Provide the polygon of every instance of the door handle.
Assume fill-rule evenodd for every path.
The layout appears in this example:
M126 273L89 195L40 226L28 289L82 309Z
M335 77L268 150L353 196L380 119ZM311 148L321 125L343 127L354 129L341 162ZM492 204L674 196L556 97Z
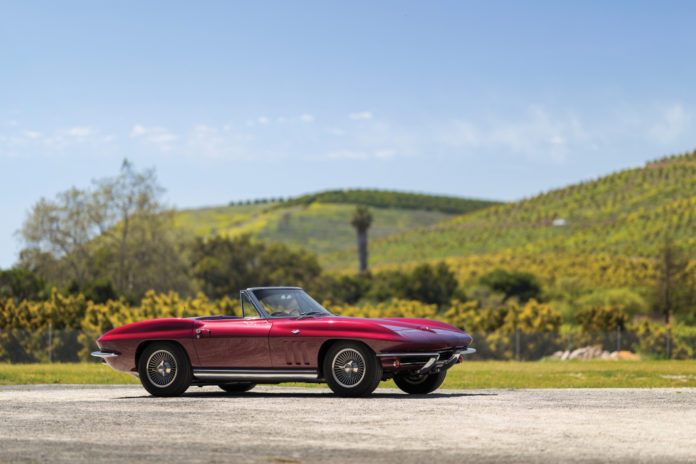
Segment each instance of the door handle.
M295 329L290 332L293 334L299 334L300 332L300 330L299 329Z

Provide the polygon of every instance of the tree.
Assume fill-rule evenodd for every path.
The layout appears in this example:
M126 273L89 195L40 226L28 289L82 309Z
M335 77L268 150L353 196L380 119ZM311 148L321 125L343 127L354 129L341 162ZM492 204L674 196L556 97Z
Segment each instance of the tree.
M518 298L522 304L533 298L538 300L541 294L541 285L535 276L530 273L515 271L508 271L501 269L496 269L481 277L479 281L481 284L489 288L495 292L502 293L504 296L503 302L514 296Z
M367 206L358 205L351 219L351 224L356 230L359 261L359 268L360 272L366 271L368 266L368 246L367 232L372 222L373 218Z
M147 290L163 291L174 290L187 295L191 290L186 274L186 265L172 226L174 216L159 201L164 189L158 185L154 170L136 171L131 163L124 159L118 175L93 181L91 188L81 190L74 188L58 194L54 200L41 199L32 209L21 230L26 246L21 255L21 265L35 271L42 277L62 285L81 289L89 282L97 280L113 282L117 292L135 301L141 298Z
M51 294L48 290L46 282L30 270L16 267L6 270L0 270L0 298L5 297L13 298L17 301L28 300L45 300Z
M458 285L455 274L450 269L445 262L441 262L434 267L426 263L416 267L410 275L406 276L406 284L400 287L400 291L405 298L442 306L449 303Z
M41 198L33 207L24 223L20 233L26 245L23 255L24 261L40 257L45 264L47 254L56 259L61 259L70 270L73 279L82 282L88 278L90 271L89 266L90 250L87 245L95 235L95 229L88 210L89 200L86 192L74 187L66 191L59 193L54 201ZM32 262L25 262L30 268L34 267Z
M123 292L126 287L126 273L129 262L133 257L129 250L129 240L135 226L146 226L158 220L158 215L165 212L158 199L165 190L157 184L154 169L145 170L141 172L135 171L133 165L126 159L122 164L119 175L115 177L93 181L96 188L92 193L90 206L88 210L92 222L97 226L102 237L109 239L117 247L118 265L116 284L119 291Z
M293 250L282 244L274 243L268 245L262 242L252 240L251 235L244 235L233 238L217 236L206 239L197 238L191 246L192 274L208 298L218 299L225 297L235 298L241 289L257 286L292 285L311 286L322 272L315 254L302 250Z
M655 309L663 314L665 323L669 323L672 314L687 311L692 308L696 302L693 286L694 280L689 268L689 257L683 248L676 244L671 237L667 236L660 250L657 274L653 291L653 298Z

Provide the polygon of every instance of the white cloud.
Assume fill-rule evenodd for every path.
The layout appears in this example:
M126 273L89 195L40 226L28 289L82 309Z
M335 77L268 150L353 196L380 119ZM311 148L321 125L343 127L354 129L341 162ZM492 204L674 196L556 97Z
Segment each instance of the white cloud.
M166 128L157 126L147 127L140 125L134 125L130 133L130 137L143 140L157 146L162 151L168 151L172 149L172 143L178 139L178 136L172 133Z
M313 115L309 114L302 114L299 118L301 121L306 122L312 122L316 119L315 118Z
M89 127L77 126L71 128L64 131L64 134L69 136L74 137L84 138L92 135L93 131Z
M375 157L381 159L390 159L395 157L396 155L396 151L394 150L388 149L384 149L382 150L377 150L375 153Z
M327 155L327 158L332 159L342 159L363 160L368 159L369 155L366 153L361 151L343 150L331 152Z
M40 132L36 131L25 130L23 133L24 136L30 139L37 139L42 137L42 135Z
M342 129L338 128L330 128L325 131L328 133L335 136L342 136L346 135L346 131Z
M261 116L257 118L257 122L260 124L265 125L269 124L270 121L269 118L268 118L264 116Z
M678 138L681 134L685 132L691 121L691 113L686 110L681 104L673 104L659 109L660 120L651 125L648 131L648 135L652 138L660 142L665 143L671 142Z
M484 150L522 154L531 159L549 160L556 163L563 163L566 159L569 145L574 144L588 145L589 137L583 126L575 117L552 115L543 107L534 105L529 107L527 113L515 118L490 118L477 121L455 120L441 128L437 140L445 146L459 149Z
M357 120L368 120L373 118L373 114L369 111L361 111L363 112L350 113L348 116L350 119Z

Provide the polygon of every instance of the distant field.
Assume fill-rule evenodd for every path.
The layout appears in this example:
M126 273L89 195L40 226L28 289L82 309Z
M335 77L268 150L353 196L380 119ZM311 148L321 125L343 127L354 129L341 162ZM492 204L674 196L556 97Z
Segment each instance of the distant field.
M504 388L627 388L696 387L696 361L651 361L629 362L594 361L550 362L527 362L469 361L452 368L442 388L467 389ZM94 363L76 364L32 364L20 365L0 364L0 385L33 384L134 384L140 382L136 378L113 370L106 365ZM395 387L392 381L381 384L382 387ZM307 386L314 384L293 384Z
M205 237L214 234L233 236L248 233L260 239L278 241L289 245L300 246L320 254L355 247L355 231L350 224L350 219L355 209L355 205L343 204L315 203L305 206L300 205L286 207L277 203L259 204L213 207L179 211L175 213L175 227L189 238L196 236ZM411 209L370 208L374 219L369 232L370 238L377 239L404 232L419 227L431 225L451 217L449 213Z

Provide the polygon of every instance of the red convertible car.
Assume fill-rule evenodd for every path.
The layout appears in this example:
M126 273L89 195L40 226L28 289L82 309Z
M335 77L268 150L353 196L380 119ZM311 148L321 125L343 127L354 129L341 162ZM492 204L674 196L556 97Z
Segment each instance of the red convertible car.
M381 381L392 378L400 389L411 394L431 393L441 385L449 368L475 349L469 347L472 339L467 333L443 322L422 319L400 318L373 319L344 317L331 314L299 287L260 287L241 291L242 316L215 316L159 319L137 322L116 328L102 335L96 342L100 350L91 354L105 360L112 368L138 376L146 390L156 396L178 396L191 385L217 385L227 392L238 393L250 390L258 383L305 382L326 382L335 394L342 396L359 396L371 394Z

